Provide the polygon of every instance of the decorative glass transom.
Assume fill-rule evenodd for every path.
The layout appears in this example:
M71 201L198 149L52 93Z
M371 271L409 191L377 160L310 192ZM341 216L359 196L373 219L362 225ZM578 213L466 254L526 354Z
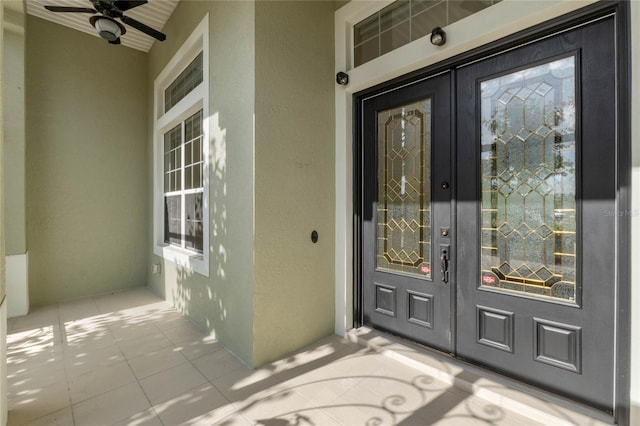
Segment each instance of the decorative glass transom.
M377 268L425 276L431 276L431 178L431 99L426 99L418 102L384 111L378 113L378 183L377 224Z
M360 65L431 33L433 28L446 26L473 14L502 0L398 0L358 23L354 27L354 46L353 57L354 67Z
M576 150L575 57L568 57L481 82L482 133L481 138L482 217L481 286L522 294L543 296L571 301L575 301L576 271Z

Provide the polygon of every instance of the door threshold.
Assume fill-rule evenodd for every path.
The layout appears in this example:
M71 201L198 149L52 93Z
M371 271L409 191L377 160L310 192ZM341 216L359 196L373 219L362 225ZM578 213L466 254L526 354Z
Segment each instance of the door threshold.
M545 424L562 425L581 425L588 424L593 426L613 424L613 418L610 414L559 396L499 374L465 362L442 353L390 334L366 327L359 327L347 332L346 337L351 341L375 351L396 361L418 370L463 391L488 401L494 404Z

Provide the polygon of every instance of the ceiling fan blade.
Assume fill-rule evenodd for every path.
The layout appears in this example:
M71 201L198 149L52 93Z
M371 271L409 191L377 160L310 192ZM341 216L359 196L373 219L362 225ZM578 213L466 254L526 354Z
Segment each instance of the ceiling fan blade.
M122 43L121 42L120 38L115 39L117 40L109 41L109 45L110 44L118 45Z
M138 21L132 18L123 15L120 18L124 23L161 41L163 41L166 39L166 35Z
M90 8L75 7L55 6L44 6L45 8L46 9L52 12L64 12L85 13L97 13L96 9Z
M125 11L145 4L149 1L146 0L115 0L114 3L115 7L116 7L122 11Z

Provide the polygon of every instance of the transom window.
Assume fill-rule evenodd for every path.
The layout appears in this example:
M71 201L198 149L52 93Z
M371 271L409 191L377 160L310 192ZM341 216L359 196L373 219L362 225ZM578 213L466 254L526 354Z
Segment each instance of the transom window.
M209 272L208 180L209 135L208 124L209 109L208 46L208 16L206 16L155 80L154 97L156 117L154 131L154 253L206 276Z
M202 51L171 84L164 92L164 102L165 106L164 111L166 112L169 110L188 94L203 81L203 55Z
M467 17L502 0L397 0L381 10L361 21L354 26L354 49L353 54L354 66L358 66L374 59L428 34L436 27L443 27Z

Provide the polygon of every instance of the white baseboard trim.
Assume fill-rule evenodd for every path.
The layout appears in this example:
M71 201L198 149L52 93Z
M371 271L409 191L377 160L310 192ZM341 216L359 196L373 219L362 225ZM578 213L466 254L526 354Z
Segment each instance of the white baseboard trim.
M7 316L10 318L25 315L29 312L29 298L28 275L28 253L17 255L10 255L6 256L6 291L7 297L6 304Z

